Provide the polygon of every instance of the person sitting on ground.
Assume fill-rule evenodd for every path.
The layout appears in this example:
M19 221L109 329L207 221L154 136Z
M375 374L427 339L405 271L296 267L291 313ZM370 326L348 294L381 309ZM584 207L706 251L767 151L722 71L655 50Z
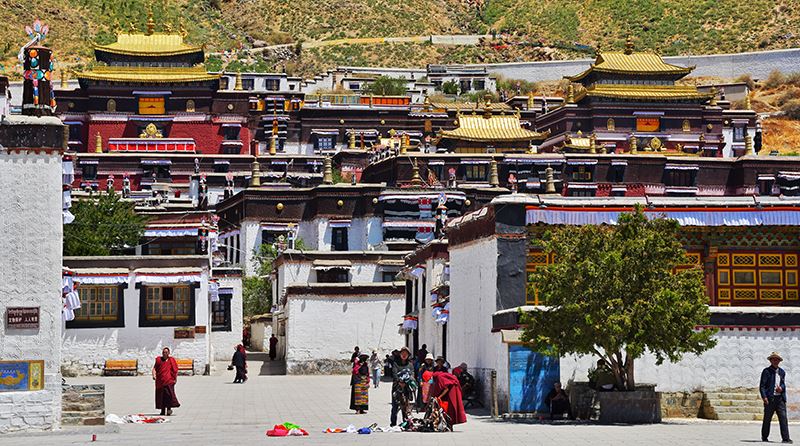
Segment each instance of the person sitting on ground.
M551 420L555 419L556 414L560 417L565 414L571 419L571 410L569 400L567 393L563 390L560 382L555 382L554 387L546 397L546 403L550 410L550 416Z
M597 391L609 391L614 390L616 380L613 373L605 360L601 359L597 361L596 376L596 381L595 386Z

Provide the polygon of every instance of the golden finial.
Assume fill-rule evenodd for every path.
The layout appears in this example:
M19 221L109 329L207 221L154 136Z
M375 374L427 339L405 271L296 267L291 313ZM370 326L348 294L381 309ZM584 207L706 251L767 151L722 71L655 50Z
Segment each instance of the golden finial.
M556 193L554 176L554 172L552 167L548 166L545 170L546 182L546 187L545 194L554 194Z
M754 155L753 144L753 139L751 135L746 133L745 138L745 155Z
M421 178L418 165L416 158L415 157L412 167L412 177L410 182L412 186L416 187L420 187L424 185L424 183Z
M490 163L490 172L489 185L493 187L499 187L500 184L499 181L498 165L497 161L493 158Z
M163 26L166 33L171 34L173 33L173 26L171 23L167 22L163 24Z
M242 83L241 72L237 71L236 75L235 82L234 90L238 91L242 91L243 89Z
M148 3L147 12L147 24L146 22L147 30L147 35L151 35L154 33L155 25L155 24L153 20L152 1Z
M277 142L278 138L277 134L273 134L270 138L269 155L273 156L277 154Z
M592 153L596 153L597 138L595 132L592 132L589 137L589 148L590 148L589 152Z
M323 161L323 177L322 184L333 184L332 167L331 157L326 156Z
M68 88L67 75L68 75L67 70L62 68L60 74L61 74L60 79L60 88L63 90Z
M349 136L349 147L347 147L351 150L355 150L356 148L356 140L355 129L352 129Z
M260 176L261 178L260 169L260 165L258 161L257 162L257 157L254 157L254 161L251 164L251 178L249 183L249 187L257 187L261 186Z
M634 135L636 134L631 134L629 138L630 152L632 154L637 154L638 148L638 138Z
M528 92L527 104L527 108L528 110L532 110L534 107L535 102L534 99L534 94L532 90Z
M633 53L635 48L632 36L629 34L626 39L626 44L624 52L624 54L629 55Z
M712 86L710 90L711 95L712 95L710 100L709 103L710 106L717 106L717 96L718 92L717 88Z
M575 102L574 88L573 84L569 83L567 90L567 95L566 102L569 104L574 104Z
M185 38L188 34L188 33L183 24L182 20L179 20L178 30L180 35Z
M749 92L747 93L745 97L745 102L744 106L745 110L752 110L752 107L751 100Z
M103 153L103 146L102 137L99 131L96 133L95 140L95 153Z
M133 34L138 32L138 29L135 23L131 22L129 24L129 32Z

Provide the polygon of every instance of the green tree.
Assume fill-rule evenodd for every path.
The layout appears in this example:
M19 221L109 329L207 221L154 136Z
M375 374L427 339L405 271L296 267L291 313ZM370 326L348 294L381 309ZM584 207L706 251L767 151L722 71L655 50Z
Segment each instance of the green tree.
M253 260L256 265L256 270L254 275L246 275L243 280L243 312L245 316L249 316L263 314L269 312L272 306L272 287L271 276L274 269L274 261L278 255L278 251L275 246L267 244L263 244L253 251ZM303 239L295 239L294 249L302 251L306 249Z
M613 372L620 390L635 390L634 361L648 351L655 356L659 365L665 360L678 361L686 353L699 354L715 345L714 330L695 328L710 323L702 271L699 267L675 270L676 266L687 263L685 252L678 239L679 226L676 221L662 218L648 219L640 206L632 213L622 214L616 226L572 226L555 229L545 234L542 243L546 252L554 255L555 263L537 268L528 287L534 287L547 306L521 315L525 329L521 339L536 351L551 355L578 354L593 354L603 360Z
M388 76L378 76L374 81L363 87L362 91L367 94L372 94L378 96L401 96L406 94L406 80L401 78L395 78Z
M96 198L74 201L71 210L75 217L73 222L64 226L64 241L63 252L65 256L105 256L115 254L121 254L125 249L138 245L143 234L147 221L146 217L136 214L133 202L123 201L119 195L102 193Z
M459 85L457 82L453 81L446 81L448 82L444 82L441 86L441 91L445 94L449 95L453 95L458 94L459 89Z

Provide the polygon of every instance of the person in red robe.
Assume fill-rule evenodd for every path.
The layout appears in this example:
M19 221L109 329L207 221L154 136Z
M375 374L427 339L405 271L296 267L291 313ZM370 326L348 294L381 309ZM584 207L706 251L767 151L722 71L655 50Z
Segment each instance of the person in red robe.
M460 384L456 376L448 372L433 372L433 383L429 394L431 398L436 398L447 403L447 407L446 412L448 416L450 425L462 424L467 421L462 399L462 392Z
M162 356L156 358L154 366L152 370L152 375L155 382L155 398L156 408L161 410L160 415L172 415L172 408L176 408L180 406L175 393L175 388L178 372L178 366L176 360L170 356L170 348L164 347L162 351Z

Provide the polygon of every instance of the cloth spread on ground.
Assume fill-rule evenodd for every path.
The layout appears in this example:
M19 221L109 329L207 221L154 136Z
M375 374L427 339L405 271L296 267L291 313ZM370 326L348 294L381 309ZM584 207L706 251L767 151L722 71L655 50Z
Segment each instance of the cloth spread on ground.
M163 417L157 416L150 416L142 414L133 414L122 417L115 414L110 414L106 416L105 421L112 424L125 424L129 423L138 424L160 424L169 422L169 420Z
M303 429L299 426L292 423L286 422L280 425L274 425L273 429L267 431L265 435L272 437L301 436L309 436L308 432Z
M324 430L323 433L353 433L357 434L384 433L402 432L403 430L398 426L392 426L380 427L375 423L367 427L357 428L354 425L350 425L345 428L338 428L330 427Z

